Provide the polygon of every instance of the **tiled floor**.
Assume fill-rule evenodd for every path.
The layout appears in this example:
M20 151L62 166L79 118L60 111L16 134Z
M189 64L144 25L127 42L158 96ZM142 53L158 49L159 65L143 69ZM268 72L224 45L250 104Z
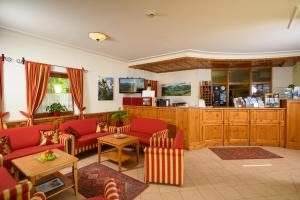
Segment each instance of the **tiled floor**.
M228 161L222 160L207 148L193 151L185 151L185 167L184 186L182 187L154 184L150 184L149 188L143 192L140 196L135 199L140 200L238 200L242 199L261 200L300 200L300 151L281 148L266 147L264 148L285 158L278 159L256 160L238 160ZM142 167L124 172L124 173L132 177L143 181L144 172ZM95 153L79 160L79 168L94 162L98 159ZM74 197L72 189L51 199L84 199L82 196ZM116 169L116 165L105 160L104 164ZM62 173L67 173L71 169L65 169Z

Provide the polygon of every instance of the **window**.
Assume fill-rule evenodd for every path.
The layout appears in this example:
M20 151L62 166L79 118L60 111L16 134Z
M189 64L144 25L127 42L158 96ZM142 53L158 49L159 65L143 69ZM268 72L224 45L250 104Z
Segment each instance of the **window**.
M49 106L54 103L59 103L65 106L67 106L66 107L68 111L64 113L67 114L72 114L74 111L74 106L71 93L70 92L69 81L67 77L67 74L59 73L51 73L50 78L48 84L48 89L43 101L37 112L34 114L38 117L44 117L52 115L46 111L47 106Z

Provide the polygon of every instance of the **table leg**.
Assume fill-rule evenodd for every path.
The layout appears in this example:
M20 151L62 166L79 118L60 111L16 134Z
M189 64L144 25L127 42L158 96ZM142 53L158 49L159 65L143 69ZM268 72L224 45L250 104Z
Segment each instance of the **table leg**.
M101 155L102 145L99 141L98 144L98 163L102 162L101 161Z
M139 163L139 148L140 150L139 142L137 142L136 148L136 152L137 156L136 154L137 158L137 163Z
M119 172L121 172L121 166L122 168L121 163L122 165L121 160L122 152L122 148L118 148L118 155L119 163L118 161Z
M74 160L72 169L73 175L74 188L75 196L77 196L78 192L78 178L77 165L77 161L75 161Z
M33 176L28 178L30 179L30 180L32 184L32 188L30 192L30 193L32 197L35 192L36 178L37 177Z

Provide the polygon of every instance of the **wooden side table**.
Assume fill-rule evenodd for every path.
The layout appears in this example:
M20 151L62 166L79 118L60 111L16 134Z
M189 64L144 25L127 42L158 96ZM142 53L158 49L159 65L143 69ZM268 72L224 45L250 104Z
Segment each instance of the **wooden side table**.
M75 157L62 151L57 149L51 150L58 156L54 161L40 162L37 158L42 154L39 153L19 158L12 160L13 165L17 167L19 171L21 171L32 183L33 187L32 192L35 193L35 186L56 178L60 178L65 185L46 193L47 198L49 198L72 187L74 188L75 196L78 194L78 179L77 164L78 158ZM72 167L73 180L68 178L58 171L67 167Z
M136 147L136 154L137 164L139 161L139 139L136 137L127 135L126 137L121 139L117 139L114 135L106 135L108 136L100 137L98 139L98 163L102 162L101 161L101 154L105 154L105 155L108 159L118 163L119 172L121 172L122 164L124 162L132 157L132 153L124 151L124 147L131 145L135 145ZM115 150L104 152L102 152L102 144L110 145L111 146L115 147Z

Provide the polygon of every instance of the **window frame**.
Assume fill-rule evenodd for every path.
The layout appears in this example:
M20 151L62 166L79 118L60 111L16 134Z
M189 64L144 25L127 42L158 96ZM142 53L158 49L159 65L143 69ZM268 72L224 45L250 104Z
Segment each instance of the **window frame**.
M41 118L54 117L56 117L51 114L53 113L46 112L40 113L36 113L36 112L33 114L34 118ZM51 72L50 75L50 77L61 78L67 78L68 80L68 75L66 73L58 72ZM74 115L74 102L72 97L72 103L73 111L62 112L61 111L60 116L62 116Z

